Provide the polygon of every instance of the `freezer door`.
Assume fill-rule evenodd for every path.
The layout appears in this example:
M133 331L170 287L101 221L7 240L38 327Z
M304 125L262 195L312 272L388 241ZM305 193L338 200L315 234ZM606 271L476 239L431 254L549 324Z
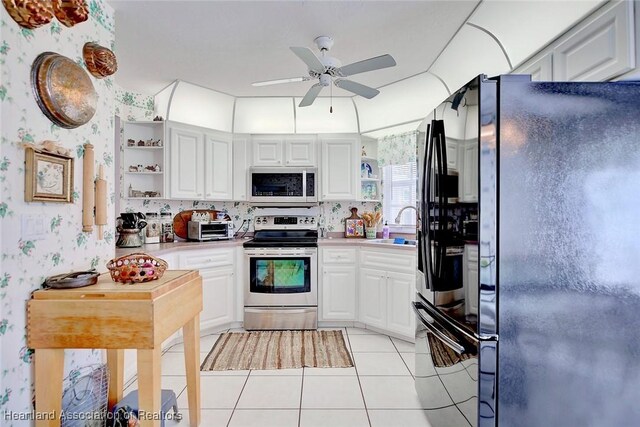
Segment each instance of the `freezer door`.
M499 365L499 425L524 427L559 426L640 426L640 230L638 223L640 204L640 82L576 83L550 82L524 82L511 76L502 76L498 84L499 114L499 208L498 309L500 342Z
M478 344L456 336L430 315L424 304L418 301L413 303L416 319L415 386L423 408L428 409L426 413L432 427L457 426L478 426Z

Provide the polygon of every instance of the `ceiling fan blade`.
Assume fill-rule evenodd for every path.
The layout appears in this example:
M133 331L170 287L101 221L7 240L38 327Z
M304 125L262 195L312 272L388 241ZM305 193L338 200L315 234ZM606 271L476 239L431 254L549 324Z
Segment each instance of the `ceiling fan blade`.
M299 107L303 107L311 105L313 103L323 87L319 82L311 87L302 100L299 105Z
M311 49L304 47L289 47L301 60L305 62L309 69L316 72L320 74L325 71L325 67L322 63L313 52Z
M253 81L252 86L265 86L279 84L297 82L301 82L311 80L311 76L305 76L307 77L302 77L288 78L272 80L266 81L254 82Z
M338 79L335 81L335 85L341 88L361 96L365 98L370 99L374 97L379 94L378 90L370 87L350 80L342 79Z
M375 57L343 66L337 70L341 76L345 77L361 73L394 66L396 65L394 58L388 54Z

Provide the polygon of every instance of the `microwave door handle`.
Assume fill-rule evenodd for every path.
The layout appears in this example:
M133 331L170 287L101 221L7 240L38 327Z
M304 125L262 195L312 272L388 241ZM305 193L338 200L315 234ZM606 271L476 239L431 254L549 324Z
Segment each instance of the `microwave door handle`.
M308 171L304 170L302 172L302 195L304 200L307 201L307 184L306 186L307 178L307 172Z

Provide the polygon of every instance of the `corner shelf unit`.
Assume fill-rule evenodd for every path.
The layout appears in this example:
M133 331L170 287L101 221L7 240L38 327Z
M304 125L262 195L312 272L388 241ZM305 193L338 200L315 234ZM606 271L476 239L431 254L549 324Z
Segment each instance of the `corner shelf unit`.
M377 202L381 202L381 170L379 166L379 162L377 156L377 140L370 138L362 137L362 149L360 165L360 177L359 200L364 201Z
M164 173L166 169L165 156L165 130L164 121L125 121L122 142L122 147L123 193L127 199L145 200L166 198ZM158 140L161 145L157 146L139 145L139 141L156 143ZM147 167L154 167L160 170L148 170ZM133 140L135 145L130 145L129 140ZM138 171L129 169L136 167Z

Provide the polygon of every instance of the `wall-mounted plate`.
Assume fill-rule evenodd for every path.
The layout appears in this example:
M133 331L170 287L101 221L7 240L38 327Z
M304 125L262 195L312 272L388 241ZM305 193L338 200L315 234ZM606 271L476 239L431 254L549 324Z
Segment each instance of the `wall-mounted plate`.
M76 63L68 58L53 52L46 52L39 55L33 63L31 71L31 81L37 103L44 114L55 124L64 128L76 128L88 122L96 112L98 97L90 78L86 71Z

